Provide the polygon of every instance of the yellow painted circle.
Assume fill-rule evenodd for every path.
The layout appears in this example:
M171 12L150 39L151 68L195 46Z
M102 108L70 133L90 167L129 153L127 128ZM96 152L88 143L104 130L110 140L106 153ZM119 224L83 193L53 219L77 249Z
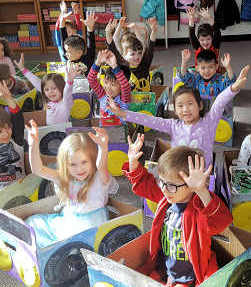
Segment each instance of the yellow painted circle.
M157 203L147 199L146 198L147 206L151 211L154 215L157 208Z
M250 214L251 207L251 203L250 201L248 202L241 203L232 208L233 222L234 226L236 226L240 228L248 231L251 232L251 212Z
M4 271L8 271L11 270L12 266L12 262L11 257L6 246L2 240L0 240L0 270Z
M232 135L232 129L230 125L227 121L220 119L219 123L216 130L215 141L220 143L224 143L231 139Z
M89 104L86 100L82 99L78 99L74 100L74 103L71 110L71 114L72 118L77 119L84 119L88 117L90 113L91 109Z
M122 174L122 167L125 162L128 161L128 157L126 153L122 151L118 150L113 150L108 153L108 169L110 173L114 176L121 176Z
M174 93L182 86L185 84L183 82L179 82L174 86L173 93Z
M26 287L39 287L40 285L40 278L39 273L36 266L29 255L22 250L18 250L15 254L14 261L17 271L18 274Z
M93 286L96 287L115 287L111 284L106 282L98 282Z
M154 115L150 112L145 110L142 110L137 112L142 113L147 115L152 116ZM147 131L151 130L151 128L144 126L144 132L149 132ZM137 127L135 126L137 125L133 124L134 127Z

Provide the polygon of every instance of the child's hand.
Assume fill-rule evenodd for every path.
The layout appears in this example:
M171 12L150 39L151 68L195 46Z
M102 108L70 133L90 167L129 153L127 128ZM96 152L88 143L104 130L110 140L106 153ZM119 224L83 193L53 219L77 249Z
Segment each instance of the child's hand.
M245 87L247 79L247 77L250 67L250 65L248 65L244 67L241 71L238 77L234 83L232 84L231 89L234 92L238 92L240 89Z
M106 57L105 62L111 67L113 68L111 69L115 69L117 66L117 60L115 56L112 52L113 51L109 51L109 49L106 54Z
M214 23L214 20L210 14L208 8L208 7L206 8L201 8L199 14L201 17L203 19L211 25L215 24Z
M106 29L105 27L106 34L112 35L114 32L117 26L118 22L118 20L116 19L110 19L107 25L106 24Z
M182 55L182 61L183 63L187 63L189 60L191 56L191 51L189 49L185 49L181 51Z
M28 142L29 146L31 146L39 142L39 137L38 128L36 122L34 120L30 120L29 122L30 126L26 125L25 126L26 130L27 128L28 134Z
M86 20L80 19L85 25L87 28L88 32L93 32L94 30L95 23L97 19L96 15L95 17L95 12L91 12L86 14L87 15Z
M80 4L75 2L71 2L71 6L72 8L73 14L81 14L80 9Z
M231 57L229 53L225 53L223 57L222 59L221 57L221 60L222 66L226 68L227 70L229 66L230 66L231 58Z
M106 148L108 147L108 143L109 139L108 135L105 129L104 128L94 127L92 128L95 130L96 134L94 134L91 132L88 133L88 134L93 141L102 148Z
M20 71L22 71L24 68L24 55L22 52L18 63L15 59L14 62L16 66L17 66Z
M107 58L107 54L108 50L106 49L107 50L102 50L98 52L97 58L95 62L95 63L97 66L101 66L103 62L104 63L105 63Z
M67 77L66 77L68 81L73 82L74 78L82 74L82 70L83 69L79 68L78 63L74 64L76 63L68 62L66 66L66 71Z
M60 13L61 21L64 20L69 17L72 13L72 11L71 11L67 13L67 7L65 1L61 1L60 4Z
M191 24L192 26L194 25L195 17L195 9L192 7L190 7L186 9L186 13L190 23L191 20Z
M130 163L134 163L138 161L138 159L142 156L143 152L141 151L140 151L143 145L144 139L144 134L140 134L138 133L136 141L133 143L129 135L128 138L128 144L129 146L128 151L128 155L129 161Z
M9 107L13 109L17 108L16 107L16 103L12 96L12 94L11 94L7 85L5 81L0 82L0 97L4 99Z
M191 191L197 193L195 194L199 194L205 190L207 179L208 178L210 174L212 169L212 165L211 164L205 172L204 169L205 166L204 161L204 157L200 157L196 153L195 157L195 161L194 164L191 156L188 157L189 173L189 175L187 175L182 171L178 172Z
M114 112L114 114L123 118L126 118L126 112L123 110L119 108L121 107L117 106L117 105L113 99L114 98L108 97L108 109L112 111L113 114Z
M127 29L127 18L125 17L121 17L119 21L119 25L118 23L120 29Z
M152 32L157 32L158 27L158 23L156 18L154 17L147 19L147 23L148 23L150 27Z

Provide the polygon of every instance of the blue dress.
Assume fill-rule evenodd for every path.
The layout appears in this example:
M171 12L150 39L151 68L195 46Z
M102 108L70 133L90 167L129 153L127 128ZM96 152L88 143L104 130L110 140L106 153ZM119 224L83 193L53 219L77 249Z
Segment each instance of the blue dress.
M105 206L108 200L108 193L116 193L118 189L118 184L112 176L107 186L103 184L100 178L99 172L97 171L94 177L94 181L87 194L87 198L85 202L77 202L77 193L82 189L86 182L74 181L70 182L70 198L60 213L48 214L36 214L26 219L26 223L33 227L35 232L37 245L39 248L43 248L52 244L58 241L63 240L76 234L93 227L98 226L109 219L107 210ZM59 188L56 184L54 184L56 193L58 192Z

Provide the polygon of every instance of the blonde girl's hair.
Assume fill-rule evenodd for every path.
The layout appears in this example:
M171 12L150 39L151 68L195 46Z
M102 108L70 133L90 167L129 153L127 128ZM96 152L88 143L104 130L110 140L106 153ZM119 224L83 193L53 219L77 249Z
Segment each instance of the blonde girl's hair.
M186 173L187 175L189 174L188 157L189 156L191 156L194 163L195 156L196 154L200 156L203 156L203 152L199 149L186 146L179 146L170 149L165 152L165 153L161 155L158 161L158 172L160 175L164 175L168 174L169 171L176 172L179 176L179 172L182 171Z
M60 188L59 196L61 200L65 203L69 200L69 191L70 181L74 179L72 177L69 173L68 167L70 163L72 155L78 151L82 151L85 153L87 153L92 163L92 169L91 173L88 178L86 184L83 188L78 194L78 202L84 202L87 197L87 193L92 183L97 169L96 164L97 157L98 153L98 147L87 134L79 133L72 133L63 140L59 148L57 158L57 163L59 178L59 190Z
M44 109L46 109L47 103L49 100L46 96L44 91L46 83L51 80L52 81L53 81L56 86L59 90L63 98L63 93L65 85L65 81L62 75L55 73L49 73L51 74L46 74L43 78L41 82L42 100Z

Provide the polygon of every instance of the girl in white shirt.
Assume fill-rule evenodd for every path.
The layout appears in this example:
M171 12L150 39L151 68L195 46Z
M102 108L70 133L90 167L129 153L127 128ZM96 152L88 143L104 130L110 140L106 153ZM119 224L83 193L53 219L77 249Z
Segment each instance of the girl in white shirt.
M89 132L88 134L74 133L66 137L61 144L58 151L57 160L57 169L52 169L43 165L40 156L39 150L38 129L35 122L31 119L30 127L26 126L28 130L29 154L29 159L33 173L54 182L55 190L61 201L63 208L60 213L52 214L41 214L32 216L25 221L35 229L37 243L39 247L45 247L57 241L62 240L82 231L98 225L108 220L107 212L105 206L108 201L108 193L117 193L118 185L113 177L109 174L107 162L108 154L108 136L105 129L95 127L96 134ZM98 146L100 150L100 157L97 163L98 151Z

